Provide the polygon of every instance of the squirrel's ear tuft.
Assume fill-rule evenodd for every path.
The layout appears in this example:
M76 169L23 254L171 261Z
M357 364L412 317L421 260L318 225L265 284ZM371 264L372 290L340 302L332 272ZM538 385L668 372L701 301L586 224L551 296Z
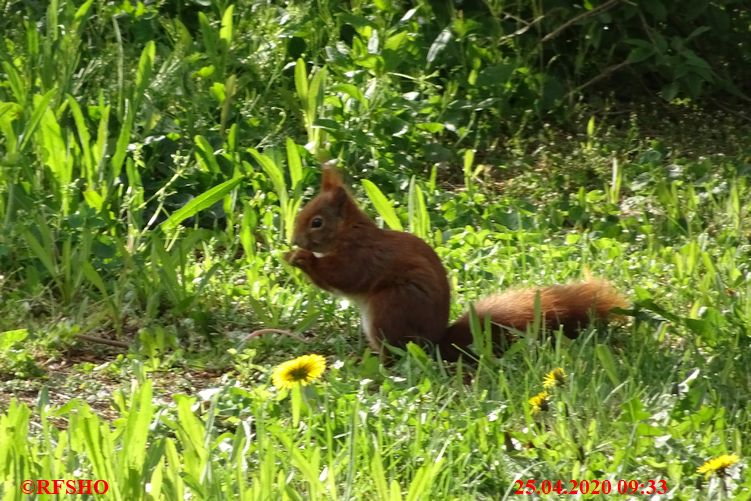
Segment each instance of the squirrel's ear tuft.
M332 201L332 205L339 211L340 211L350 197L345 187L341 185L333 189Z
M337 169L331 166L324 165L322 169L323 176L322 177L321 191L325 192L328 191L333 191L343 186L341 176Z

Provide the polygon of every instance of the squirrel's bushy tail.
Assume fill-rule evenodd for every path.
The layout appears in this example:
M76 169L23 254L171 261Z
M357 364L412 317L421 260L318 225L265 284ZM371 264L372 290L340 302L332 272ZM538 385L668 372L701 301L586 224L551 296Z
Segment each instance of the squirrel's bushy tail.
M562 326L566 336L572 338L576 337L580 328L589 324L591 320L607 320L613 308L624 308L627 304L625 298L606 280L590 279L583 282L573 283L565 285L555 285L537 289L515 289L480 300L473 306L482 324L487 316L494 325L493 330L496 344L501 348L513 339L509 328L522 331L535 319L535 312L538 293L541 316L548 328L555 329ZM458 351L455 346L466 347L472 343L469 312L465 314L448 327L446 335L440 344L442 354L451 359L458 357Z

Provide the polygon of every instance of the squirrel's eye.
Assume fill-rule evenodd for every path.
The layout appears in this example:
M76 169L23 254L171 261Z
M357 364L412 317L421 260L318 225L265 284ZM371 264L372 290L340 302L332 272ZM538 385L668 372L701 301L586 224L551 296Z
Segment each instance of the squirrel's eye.
M319 216L317 216L312 219L310 224L311 228L320 228L323 224L323 218Z

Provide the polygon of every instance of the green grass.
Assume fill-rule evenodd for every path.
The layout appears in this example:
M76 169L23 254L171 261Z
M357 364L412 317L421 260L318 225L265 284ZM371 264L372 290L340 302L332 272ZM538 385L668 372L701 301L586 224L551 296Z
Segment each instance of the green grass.
M486 32L453 10L451 30L430 17L432 4L417 2L415 11L385 1L343 9L335 2L277 5L261 2L0 2L0 228L0 497L20 500L25 479L103 479L112 499L515 499L516 481L601 481L665 481L672 499L750 499L751 401L751 251L751 126L743 108L725 112L688 98L625 104L602 94L582 96L578 104L562 99L547 109L533 99L541 55ZM485 358L476 366L440 364L413 346L386 367L366 348L355 307L316 289L283 261L297 211L317 188L320 162L337 158L363 207L387 226L409 230L432 244L450 272L455 317L474 299L509 287L564 282L590 274L610 279L633 302L622 323L588 331L573 343L555 333L530 332L501 359ZM275 365L306 353L322 353L329 363L323 377L300 392L277 391L270 382ZM567 374L566 385L552 390L547 409L536 413L528 400L543 390L543 377L558 366ZM707 459L736 453L741 461L725 473L707 478L696 471ZM502 90L476 73L499 71L511 52L517 66ZM246 334L263 327L291 330L305 339L270 334L245 342ZM92 342L92 337L126 344L112 347ZM61 493L60 499L93 497Z

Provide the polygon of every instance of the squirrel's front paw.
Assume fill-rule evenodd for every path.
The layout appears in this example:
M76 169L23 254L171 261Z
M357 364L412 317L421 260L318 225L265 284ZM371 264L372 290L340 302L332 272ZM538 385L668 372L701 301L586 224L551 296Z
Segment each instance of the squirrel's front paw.
M312 252L308 251L304 249L299 249L290 251L285 254L284 258L290 265L301 268L314 257Z

